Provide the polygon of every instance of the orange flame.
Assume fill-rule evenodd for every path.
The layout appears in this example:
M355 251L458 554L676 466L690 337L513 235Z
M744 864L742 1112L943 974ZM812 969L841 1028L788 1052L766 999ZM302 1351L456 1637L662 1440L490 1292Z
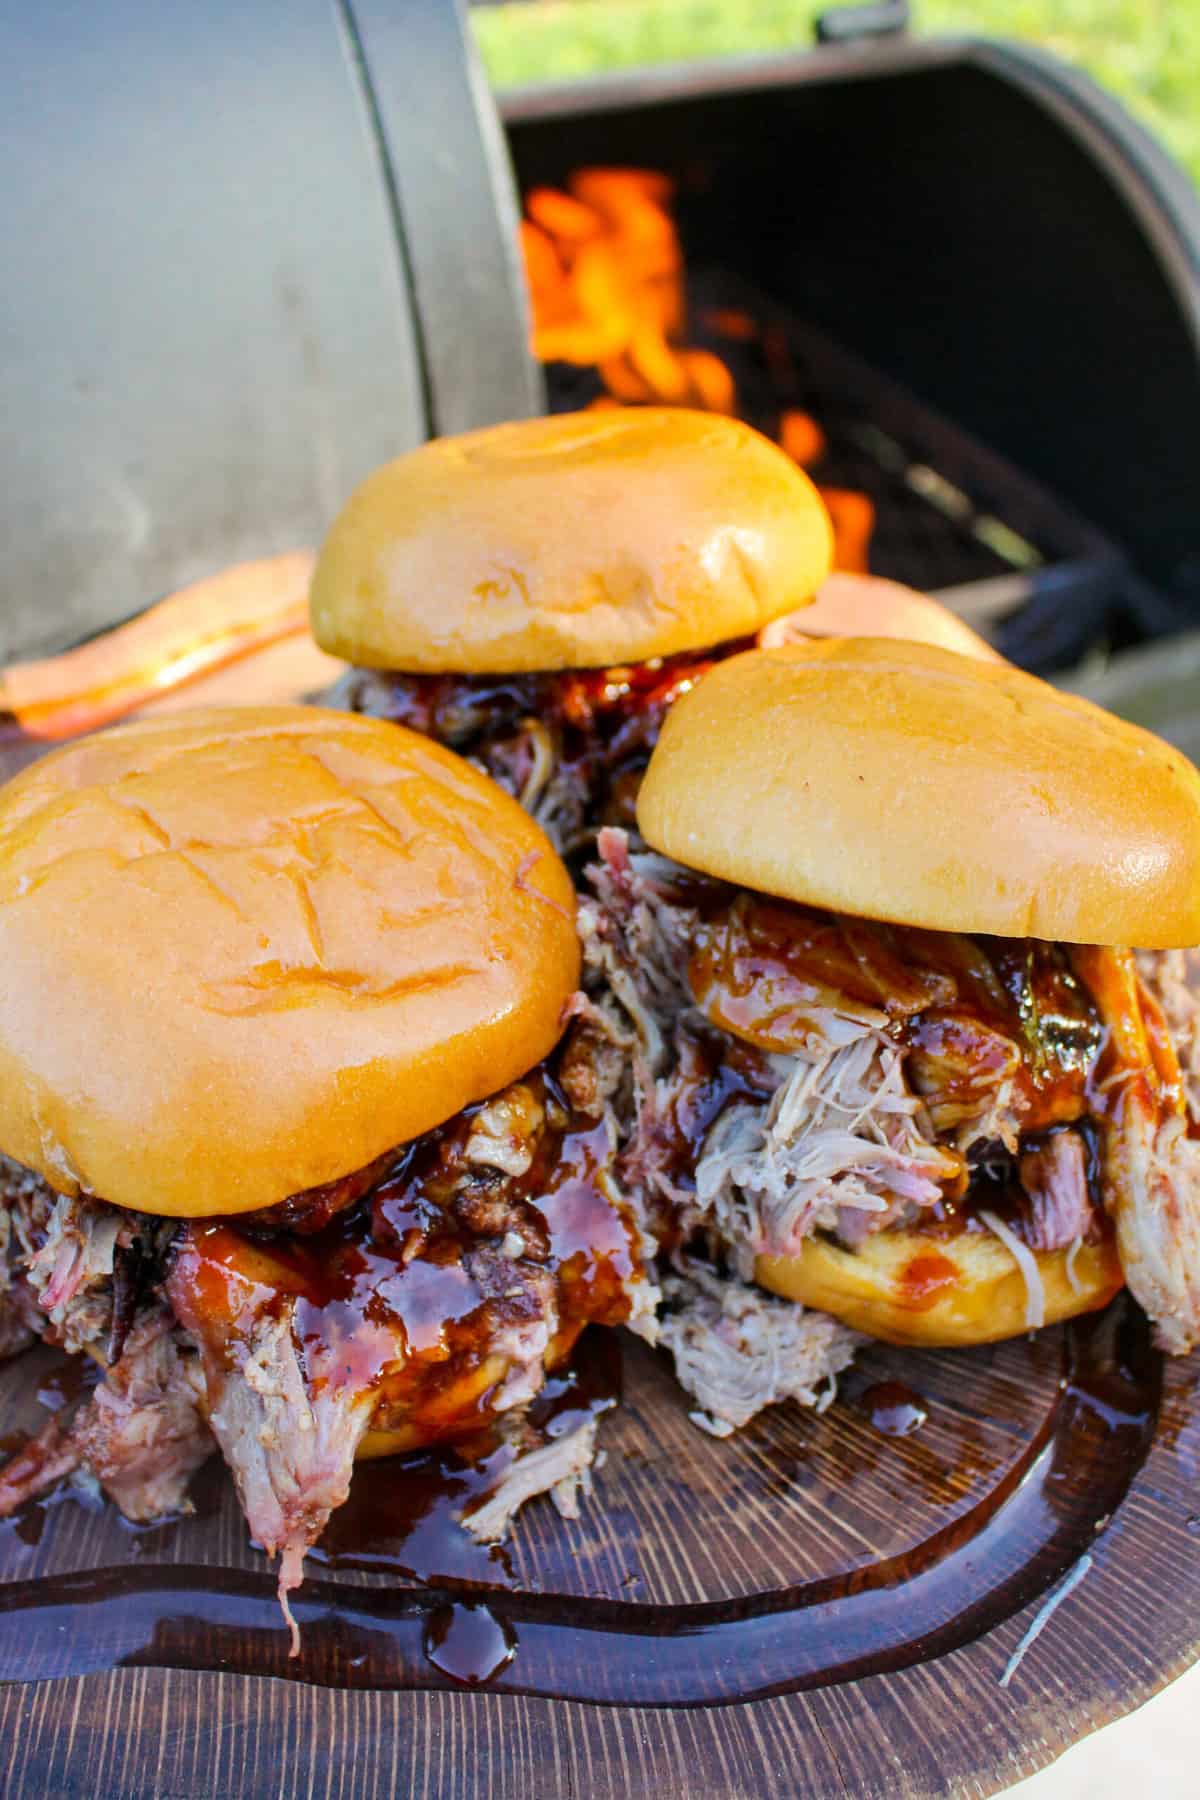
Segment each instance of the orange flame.
M590 403L594 410L626 405L679 405L732 415L739 411L735 376L728 362L710 350L687 343L683 253L672 212L675 184L660 172L631 168L583 168L570 175L567 191L541 186L527 192L520 236L532 309L534 354L544 363L559 361L597 369L606 391ZM866 571L875 512L867 496L846 490L821 488L834 528L836 569ZM719 337L733 343L761 342L770 366L791 373L790 348L775 326L763 330L751 315L733 307L713 311L705 321ZM779 418L778 441L789 456L807 470L820 463L828 447L819 423L805 412L786 409Z

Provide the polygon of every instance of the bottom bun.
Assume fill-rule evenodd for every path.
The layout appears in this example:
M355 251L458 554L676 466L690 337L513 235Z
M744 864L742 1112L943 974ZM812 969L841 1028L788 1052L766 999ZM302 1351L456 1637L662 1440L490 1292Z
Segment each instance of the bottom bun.
M388 1383L385 1375L373 1421L356 1450L356 1461L373 1460L423 1449L432 1444L466 1436L491 1419L490 1401L513 1369L509 1358L494 1352L466 1370L437 1394L437 1417L426 1403L419 1427L406 1423L392 1426L387 1423L389 1416L403 1415L404 1405L389 1404Z
M809 1238L796 1255L758 1256L755 1265L756 1280L770 1291L831 1315L871 1337L898 1344L944 1347L989 1343L1020 1335L1030 1328L1030 1293L1019 1263L1003 1242L991 1233L965 1231L950 1239L897 1228L868 1239L859 1251L847 1251L822 1238ZM1104 1307L1125 1284L1115 1244L1111 1241L1079 1246L1068 1273L1069 1250L1033 1253L1044 1296L1044 1324L1050 1324Z
M370 1428L357 1447L355 1454L356 1461L376 1460L399 1454L409 1453L424 1447L425 1440L409 1429L389 1430Z

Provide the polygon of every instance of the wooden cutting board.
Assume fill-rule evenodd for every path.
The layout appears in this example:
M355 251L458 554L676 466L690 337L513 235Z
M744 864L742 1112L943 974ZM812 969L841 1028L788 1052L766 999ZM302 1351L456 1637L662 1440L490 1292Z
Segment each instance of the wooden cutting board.
M290 1664L265 1560L251 1549L220 1470L201 1478L195 1517L136 1533L105 1509L68 1496L0 1527L0 1792L107 1795L623 1795L986 1796L1044 1765L1078 1737L1140 1704L1200 1655L1200 1357L1162 1364L1135 1312L1119 1301L1104 1320L985 1350L935 1354L875 1347L862 1358L823 1417L781 1406L720 1444L694 1428L665 1360L631 1339L622 1346L623 1405L601 1423L607 1459L577 1523L535 1501L496 1564L426 1567L411 1575L313 1560L299 1606L305 1654ZM431 1622L454 1606L486 1610L515 1648L488 1685L464 1689L428 1659ZM0 1371L0 1438L34 1424L44 1351ZM361 1474L338 1540L353 1543L356 1514L377 1522L386 1463ZM904 1385L927 1417L909 1436L887 1435L896 1422L894 1383ZM1014 1668L1014 1653L1037 1622L1042 1628Z

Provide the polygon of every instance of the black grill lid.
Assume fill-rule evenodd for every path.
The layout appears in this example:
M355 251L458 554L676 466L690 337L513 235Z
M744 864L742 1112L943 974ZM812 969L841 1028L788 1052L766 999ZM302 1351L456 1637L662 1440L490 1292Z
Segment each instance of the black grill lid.
M254 0L50 0L5 11L0 27L0 106L7 146L0 172L0 238L6 253L0 320L0 659L61 645L229 562L316 541L352 486L375 465L438 432L528 412L538 405L538 377L530 361L502 142L452 0Z

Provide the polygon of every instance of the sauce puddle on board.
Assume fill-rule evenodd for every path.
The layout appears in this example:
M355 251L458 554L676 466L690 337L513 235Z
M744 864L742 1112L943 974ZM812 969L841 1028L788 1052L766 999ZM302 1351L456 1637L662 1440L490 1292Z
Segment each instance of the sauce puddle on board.
M406 1581L515 1587L516 1581L503 1544L480 1544L461 1526L461 1516L488 1497L513 1459L513 1451L486 1434L476 1442L456 1448L447 1446L359 1465L348 1501L333 1515L320 1543L308 1554L312 1563L389 1573ZM617 1406L620 1395L620 1346L613 1332L596 1329L584 1333L567 1368L549 1377L528 1411L530 1426L550 1440L559 1439Z
M516 1634L511 1624L500 1620L481 1602L457 1602L439 1608L430 1615L425 1626L423 1646L427 1661L457 1683L472 1687L485 1685L512 1661L517 1649Z
M291 1661L270 1571L203 1562L121 1560L27 1577L22 1563L0 1580L0 1679L39 1680L118 1666L202 1669L280 1676L338 1687L400 1690L447 1686L629 1705L698 1706L824 1686L921 1662L974 1639L1061 1578L1116 1509L1149 1448L1158 1412L1163 1367L1141 1315L1124 1301L1059 1333L1063 1361L1044 1370L1045 1411L1036 1413L986 1491L893 1555L822 1570L748 1594L664 1602L565 1592L471 1544L456 1519L490 1477L465 1455L391 1460L360 1469L361 1536L351 1536L354 1500L312 1563L293 1604L302 1629L301 1656ZM542 1401L542 1429L560 1435L612 1403L613 1383L597 1376L616 1349L597 1333L583 1362L555 1379ZM373 1579L338 1579L337 1567L368 1569Z
M929 1411L921 1396L899 1381L884 1381L867 1388L859 1397L858 1404L867 1415L873 1427L883 1435L896 1438L909 1436L922 1428L928 1420Z

